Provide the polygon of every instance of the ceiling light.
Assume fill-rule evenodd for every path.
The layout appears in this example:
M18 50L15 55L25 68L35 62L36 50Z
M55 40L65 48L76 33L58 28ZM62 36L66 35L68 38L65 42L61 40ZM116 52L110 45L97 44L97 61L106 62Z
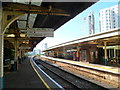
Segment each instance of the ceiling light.
M23 34L20 34L20 37L25 37L27 35Z
M15 37L15 35L13 34L7 34L6 37Z

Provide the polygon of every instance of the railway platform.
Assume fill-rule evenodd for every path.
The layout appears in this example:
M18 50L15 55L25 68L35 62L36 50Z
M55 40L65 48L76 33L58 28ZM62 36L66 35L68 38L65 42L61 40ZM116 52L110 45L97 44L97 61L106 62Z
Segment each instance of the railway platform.
M56 58L44 56L41 56L41 59L51 62L58 65L58 66L63 68L75 74L84 76L88 78L91 78L90 82L91 81L99 84L99 82L104 82L101 85L107 88L120 88L120 83L119 85L120 81L119 83L120 79L120 69L119 67L105 66L106 65L93 64L85 62L82 62L69 60ZM95 82L96 81L98 82ZM106 86L107 85L109 86Z
M38 77L36 73L34 71L30 64L29 59L28 59L24 60L24 61L21 66L20 70L18 71L7 73L4 77L4 86L5 90L7 88L46 88L44 84L42 82Z
M44 72L39 70L39 67L38 69L36 65L35 67L35 62L32 60L27 58L27 60L26 58L22 64L21 65L21 69L20 67L19 71L10 72L4 75L4 90L8 89L12 89L10 88L15 89L21 88L28 89L33 89L31 88L36 89L40 89L51 90L51 88L61 88L57 86L56 83L51 80L47 77L46 76Z
M70 60L63 59L55 58L50 57L42 56L43 57L56 61L67 63L74 65L81 66L85 67L99 70L112 73L119 74L120 74L120 68L116 67L106 66L105 65L93 64L85 62L74 61Z

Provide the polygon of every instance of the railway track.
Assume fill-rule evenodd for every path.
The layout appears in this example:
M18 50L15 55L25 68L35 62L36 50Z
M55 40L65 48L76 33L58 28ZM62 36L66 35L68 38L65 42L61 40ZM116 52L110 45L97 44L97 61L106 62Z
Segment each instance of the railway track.
M93 89L97 90L108 90L103 87L99 86L96 84L90 82L81 78L70 73L62 69L61 69L57 66L53 64L52 64L49 62L41 60L38 60L37 63L38 66L42 69L51 77L63 87L63 88L68 89L77 90L77 89L81 90L79 89L84 90L84 89L95 90Z

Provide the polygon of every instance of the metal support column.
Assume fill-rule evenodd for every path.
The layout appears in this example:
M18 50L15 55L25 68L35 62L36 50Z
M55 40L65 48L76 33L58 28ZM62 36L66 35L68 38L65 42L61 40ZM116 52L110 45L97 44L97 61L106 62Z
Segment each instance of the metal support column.
M63 58L66 58L66 51L64 46L63 49Z
M4 37L2 29L2 2L0 2L0 90L3 89L3 48L4 44L3 46Z
M14 60L16 61L18 59L17 52L18 51L17 44L17 40L15 38L15 46L14 44L15 48L15 56Z
M22 50L20 48L20 60L22 57Z
M76 54L77 58L77 61L79 61L79 56L80 58L79 53L79 45L77 45L77 56Z
M0 89L3 88L3 48L4 44L3 46L4 42L4 34L3 36L0 32L1 36L0 34ZM0 30L1 32L1 28Z
M18 62L18 43L16 38L15 40L15 46L14 44L15 48L15 55L14 60L15 64L14 68L15 72L18 68L17 66Z
M116 49L114 47L114 58L116 58Z
M108 65L108 61L107 50L107 43L108 42L104 41L104 48L105 60L104 59L105 65Z
M4 41L4 34L7 28L16 20L20 17L24 15L26 13L22 12L19 12L5 11L2 10L2 3L0 0L0 90L3 89L3 55L4 51L3 53ZM9 15L10 15L14 16L9 20L7 20L7 16Z

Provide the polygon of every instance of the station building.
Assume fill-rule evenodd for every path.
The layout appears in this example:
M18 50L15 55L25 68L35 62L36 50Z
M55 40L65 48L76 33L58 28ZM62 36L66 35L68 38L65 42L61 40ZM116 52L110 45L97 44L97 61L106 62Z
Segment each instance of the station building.
M83 62L90 63L106 65L110 65L119 66L120 64L120 51L119 32L120 29L118 28L114 29L111 29L111 30L100 33L94 34L78 39L64 43L51 47L48 49L44 50L46 56L51 56L51 57L67 59L72 60Z
M119 20L120 18L118 8L119 8L119 4L114 6L100 10L99 14L100 28L100 32L98 33L94 33L94 15L92 11L90 13L88 17L89 19L89 29L90 35L85 37L80 38L72 41L67 42L51 47L48 49L44 50L45 54L45 55L53 57L66 59L78 61L90 63L93 63L105 65L109 65L120 66L120 48L119 35L120 25Z

